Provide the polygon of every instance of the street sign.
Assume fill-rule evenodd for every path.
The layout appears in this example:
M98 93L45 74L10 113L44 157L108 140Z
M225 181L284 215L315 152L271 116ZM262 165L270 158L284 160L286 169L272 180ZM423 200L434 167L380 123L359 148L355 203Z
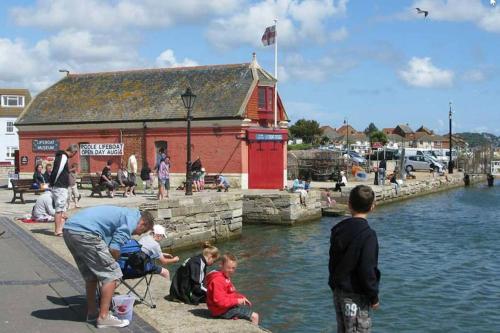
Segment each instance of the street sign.
M45 151L43 152L52 151L58 151L59 149L59 140L57 139L33 139L32 142L32 148L33 152L40 152Z

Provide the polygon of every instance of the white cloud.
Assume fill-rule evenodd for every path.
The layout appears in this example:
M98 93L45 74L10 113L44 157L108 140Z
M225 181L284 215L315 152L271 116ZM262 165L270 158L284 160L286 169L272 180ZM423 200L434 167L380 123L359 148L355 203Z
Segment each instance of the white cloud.
M83 1L65 0L39 0L34 6L20 6L13 8L10 12L16 23L23 26L33 26L52 29L68 29L89 30L102 32L120 30L126 27L138 27L145 28L170 26L176 23L195 22L209 18L213 15L221 15L233 12L240 5L242 0L219 0L215 1L193 0L174 1L150 0L135 1L131 0L87 0Z
M422 19L421 15L417 15L414 8L417 7L429 11L428 19L432 20L441 21L466 22L472 22L482 29L491 32L500 33L500 7L496 7L492 8L486 1L476 0L418 0L401 15L406 18L415 18Z
M311 60L306 60L301 54L291 54L285 58L283 69L279 72L284 74L285 79L294 79L318 82L331 78L331 76L343 73L355 67L359 63L352 58L336 55L338 54L332 54L319 59Z
M430 57L421 58L413 57L409 62L407 68L399 71L400 77L409 85L417 87L438 87L451 86L453 83L454 75L453 71L449 70L440 69L433 65Z
M346 28L344 27L342 27L334 31L330 34L332 41L336 41L336 42L345 40L348 36L349 34Z
M469 70L463 73L462 78L462 79L466 81L477 82L483 81L486 79L486 75L485 74L482 70L476 69L471 69L473 70Z
M20 40L0 39L0 85L7 87L27 87L34 93L41 91L58 80L63 75L57 71L61 69L66 69L73 73L108 71L144 67L168 67L191 66L197 65L196 61L186 58L181 61L177 60L172 49L167 49L159 55L154 63L142 59L135 50L135 44L129 45L126 40L110 39L104 36L85 31L66 30L48 38L40 41L33 47L28 46Z
M280 45L287 47L306 42L324 42L328 40L328 35L325 29L325 21L335 16L343 15L346 11L348 0L317 0L311 1L289 0L264 0L253 4L234 15L229 17L218 18L211 23L207 33L208 40L216 47L222 49L227 49L245 44L256 46L261 46L260 40L266 27L272 25L274 19L278 18L278 41Z
M180 67L193 66L197 66L198 64L197 62L188 58L184 58L182 62L178 62L174 54L174 51L170 49L167 49L161 53L156 59L156 65L159 67Z

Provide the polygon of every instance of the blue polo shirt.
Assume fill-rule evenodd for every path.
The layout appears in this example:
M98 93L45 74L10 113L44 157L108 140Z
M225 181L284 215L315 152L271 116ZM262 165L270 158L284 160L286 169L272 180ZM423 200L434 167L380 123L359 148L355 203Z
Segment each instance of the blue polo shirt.
M122 207L103 205L105 206L99 206L87 208L70 217L66 222L63 229L77 232L90 233L99 235L110 248L117 250L130 239L132 234L135 230L141 217L139 210Z

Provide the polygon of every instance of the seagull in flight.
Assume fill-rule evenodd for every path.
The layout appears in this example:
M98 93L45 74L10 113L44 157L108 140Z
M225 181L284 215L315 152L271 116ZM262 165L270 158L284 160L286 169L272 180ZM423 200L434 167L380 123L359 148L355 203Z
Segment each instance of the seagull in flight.
M427 17L429 13L428 11L422 10L419 8L414 8L417 10L417 14L424 14L424 17ZM496 0L492 0L490 1L494 1Z
M490 5L494 7L496 6L496 0L490 0Z

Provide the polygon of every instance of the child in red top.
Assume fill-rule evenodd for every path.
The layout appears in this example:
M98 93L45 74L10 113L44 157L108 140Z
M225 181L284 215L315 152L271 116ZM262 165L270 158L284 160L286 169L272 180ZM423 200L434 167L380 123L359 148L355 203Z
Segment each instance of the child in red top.
M226 319L241 318L249 320L254 324L258 326L259 318L259 314L251 311L251 302L243 295L238 293L235 288L230 279L235 272L237 265L237 260L235 256L231 254L224 254L222 257L221 267L220 271L212 271L206 276L207 304L212 316Z

